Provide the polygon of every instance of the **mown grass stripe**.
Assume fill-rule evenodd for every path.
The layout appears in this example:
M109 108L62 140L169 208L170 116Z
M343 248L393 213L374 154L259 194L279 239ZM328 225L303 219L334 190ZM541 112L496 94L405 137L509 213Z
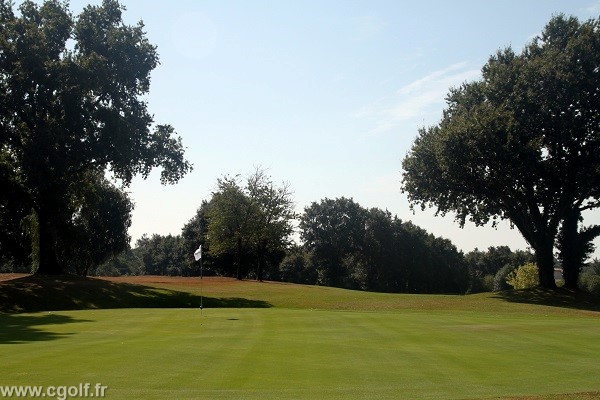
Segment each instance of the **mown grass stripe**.
M528 396L532 399L552 400L563 397L572 400L597 398L600 388L600 314L593 311L508 302L493 295L463 296L426 296L386 295L289 285L226 281L221 294L215 281L210 288L215 299L245 299L256 304L270 303L271 308L207 308L201 312L196 308L137 308L0 314L0 353L3 368L2 385L74 385L80 382L99 382L109 386L108 398L249 399L480 399ZM325 295L320 299L311 298L319 292ZM157 293L143 288L142 293Z

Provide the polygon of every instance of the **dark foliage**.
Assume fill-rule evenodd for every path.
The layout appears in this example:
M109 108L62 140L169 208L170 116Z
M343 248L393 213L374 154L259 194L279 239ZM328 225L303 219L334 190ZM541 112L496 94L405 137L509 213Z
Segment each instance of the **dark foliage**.
M136 174L146 177L154 167L161 166L161 182L176 183L192 166L183 158L183 145L170 125L155 125L143 96L149 91L150 73L159 64L156 49L146 38L142 23L132 26L124 24L122 17L123 7L115 0L104 0L100 6L87 6L76 18L70 13L66 2L47 0L39 5L30 1L23 2L16 13L12 1L0 0L0 220L0 241L13 263L22 264L30 253L39 274L62 274L75 257L83 256L86 264L75 266L77 272L84 273L115 251L122 249L128 223L122 212L128 208L122 192L99 179L108 170L126 186ZM107 238L96 229L115 222L113 217L118 214L121 218L117 241L112 243L95 242L96 248L82 248L89 242ZM102 215L109 207L113 215L93 227L81 219L96 213ZM24 233L31 243L26 251L21 244ZM92 200L99 192L103 192L101 201Z
M292 275L301 282L383 292L428 293L464 293L467 289L467 272L464 267L463 256L449 240L433 236L410 222L403 222L386 211L375 209L366 210L349 198L325 199L306 208L300 220L301 237L304 242L302 255L297 251L282 264L282 277Z
M496 247L490 247L485 251L481 251L477 249L465 254L465 260L469 273L469 292L474 293L484 291L493 291L508 289L504 279L509 272L526 263L535 261L535 257L531 252L519 250L513 252L508 246L500 246Z
M499 51L489 59L482 69L482 79L450 89L447 99L448 105L438 126L421 129L410 152L403 162L403 188L412 204L424 207L435 207L440 214L455 213L459 223L464 224L467 218L480 225L506 218L518 229L535 253L541 287L555 288L553 251L559 228L574 213L600 206L600 154L597 150L600 144L600 20L590 20L585 22L559 15L551 19L540 35L533 40L518 55L510 48ZM577 220L567 230L571 238L577 232ZM564 245L569 246L581 241L565 240ZM570 281L576 285L576 273Z

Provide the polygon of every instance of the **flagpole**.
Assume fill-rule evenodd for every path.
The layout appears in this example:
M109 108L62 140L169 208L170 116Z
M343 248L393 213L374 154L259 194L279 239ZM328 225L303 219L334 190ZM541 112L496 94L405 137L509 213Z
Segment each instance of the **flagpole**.
M203 260L201 255L200 257L200 281L201 279L200 287L201 297L200 306L201 314L202 316L203 304L203 282L202 284L203 276ZM201 246L200 244L200 248L201 250Z
M203 276L203 271L202 250L202 245L200 245L198 249L194 252L194 257L195 261L200 261L200 281L201 279L200 286L200 307L201 313L202 315L203 305L203 286L202 282Z

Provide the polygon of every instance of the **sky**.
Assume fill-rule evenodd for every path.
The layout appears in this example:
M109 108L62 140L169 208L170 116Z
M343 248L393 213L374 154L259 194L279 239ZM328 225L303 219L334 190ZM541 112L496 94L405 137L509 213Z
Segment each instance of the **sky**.
M195 168L176 185L161 186L158 170L145 180L137 178L128 189L135 205L130 233L134 243L143 234L179 234L184 224L192 218L203 200L209 200L219 177L239 174L244 178L257 167L263 167L276 183L288 182L298 211L325 198L351 197L363 207L386 209L403 220L411 220L434 235L448 238L463 252L507 244L513 249L528 248L518 231L503 222L497 229L467 224L462 230L451 215L436 218L434 210L411 210L405 195L401 193L402 162L421 127L434 125L440 120L449 88L480 78L480 71L490 55L509 45L517 51L539 33L554 14L563 13L584 19L600 17L600 0L394 1L277 0L162 1L152 0L120 0L125 7L124 20L132 25L143 19L149 41L157 46L161 64L153 71L148 106L157 124L171 124L182 138L187 158ZM100 2L71 0L71 10L77 15L86 4ZM585 224L600 223L600 211L585 214Z

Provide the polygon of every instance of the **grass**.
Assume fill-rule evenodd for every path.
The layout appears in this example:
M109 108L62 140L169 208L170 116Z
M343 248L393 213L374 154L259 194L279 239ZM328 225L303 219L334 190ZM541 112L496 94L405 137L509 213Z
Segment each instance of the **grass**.
M75 276L27 276L5 281L0 287L0 311L11 312L66 310L90 309L131 308L187 308L199 306L201 296L199 291L195 294L193 282L185 286L180 284L174 289L165 288L158 285L140 285L133 277L129 282L104 279L83 278ZM244 307L261 308L270 306L265 301L242 298L205 298L207 306L218 308L229 307Z
M0 353L2 357L2 385L76 385L83 381L108 385L107 398L187 399L451 399L587 400L600 398L600 316L591 300L573 295L568 308L563 305L570 294L561 292L561 304L555 304L546 292L460 296L388 295L309 286L216 279L184 279L153 277L86 281L88 286L80 293L70 285L29 276L0 284L0 307L9 313L0 314ZM14 304L42 307L33 293L44 289L47 296L66 296L69 301L55 299L58 304L67 304L71 310L15 314ZM210 306L202 311L195 307L201 292ZM94 299L108 292L111 301ZM3 293L10 293L14 301L8 301ZM158 308L136 308L139 304Z

